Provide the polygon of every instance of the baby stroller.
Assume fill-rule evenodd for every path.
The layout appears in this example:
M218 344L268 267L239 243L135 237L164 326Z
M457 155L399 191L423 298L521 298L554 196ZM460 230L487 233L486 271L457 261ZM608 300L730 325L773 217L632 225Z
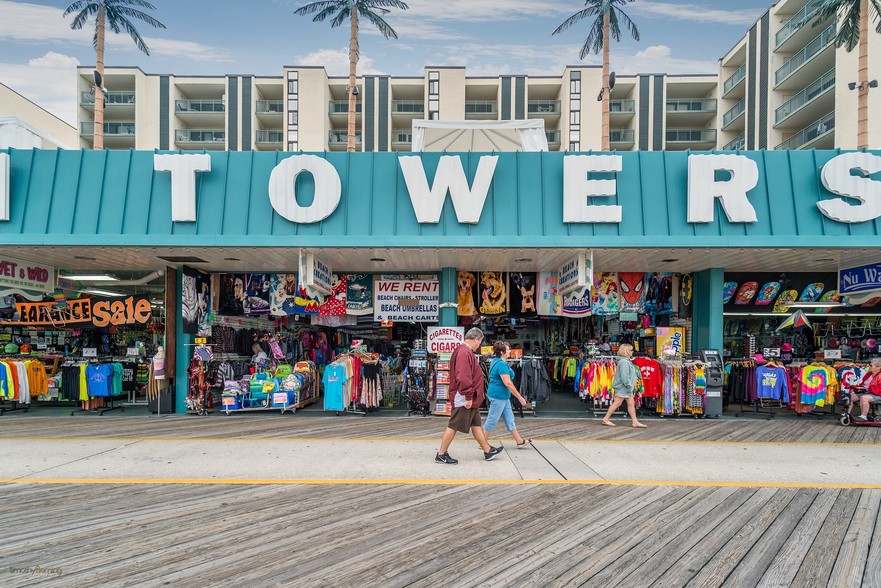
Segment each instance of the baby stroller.
M868 391L863 388L854 388L850 390L843 390L839 399L839 403L844 407L839 419L840 424L847 426L852 424L859 426L881 426L881 415L878 415L878 408L881 403L876 401L870 404L866 422L852 416L851 411L853 403L850 395L850 391L854 392L859 398L864 394L868 394Z

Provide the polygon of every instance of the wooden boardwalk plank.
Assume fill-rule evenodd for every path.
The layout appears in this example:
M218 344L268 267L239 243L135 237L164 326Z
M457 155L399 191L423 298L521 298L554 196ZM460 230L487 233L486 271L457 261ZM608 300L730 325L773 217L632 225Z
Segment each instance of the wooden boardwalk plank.
M873 533L875 529L881 504L881 491L873 490L867 490L862 493L851 523L842 543L831 574L828 586L861 586L866 565Z

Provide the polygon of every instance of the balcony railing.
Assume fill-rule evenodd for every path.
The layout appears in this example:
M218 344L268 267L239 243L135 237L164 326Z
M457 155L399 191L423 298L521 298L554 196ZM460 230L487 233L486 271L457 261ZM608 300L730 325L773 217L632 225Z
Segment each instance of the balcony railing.
M610 100L610 113L614 114L617 113L635 113L635 100Z
M256 114L283 114L284 110L284 105L282 100L256 100Z
M666 107L668 112L716 112L717 108L717 99L673 99L666 102Z
M833 23L811 41L801 50L792 57L781 67L775 73L775 86L778 85L793 74L803 65L818 53L833 42L835 37L835 24Z
M331 144L347 144L347 131L330 131L329 133L328 142ZM355 143L361 143L362 139L362 135L361 131L355 131Z
M797 31L801 27L809 20L814 17L822 0L812 0L788 20L775 35L775 48L779 47Z
M175 100L175 110L179 113L221 113L225 112L225 104L223 100Z
M347 100L334 100L329 102L329 114L347 114L349 106ZM356 113L362 113L362 101L356 101L355 108Z
M545 133L548 144L556 145L561 143L561 130L546 130Z
M609 135L609 143L634 143L634 129L611 129Z
M135 105L135 91L110 91L105 94L105 105ZM95 104L95 94L90 91L83 91L81 94L81 104L87 105L88 104Z
M221 143L225 142L225 131L215 130L204 130L182 129L177 129L175 132L175 143Z
M695 143L715 143L717 134L716 129L670 129L666 131L666 141L669 143L680 143L684 142Z
M496 101L465 101L465 114L496 114Z
M392 144L407 144L412 143L412 131L408 130L393 130L392 135Z
M833 87L835 82L835 71L834 68L812 83L775 110L775 124L779 123L800 109L808 103Z
M833 112L826 115L817 121L809 125L785 141L775 147L776 150L795 150L833 131L835 127L835 113Z
M724 96L728 93L745 78L746 70L746 63L744 63L728 78L724 81L722 95Z
M104 122L104 136L135 136L135 122ZM94 135L95 122L81 122L81 135L86 136L90 136Z
M745 149L745 135L742 133L733 140L724 146L723 145L722 150L741 150Z
M256 143L261 144L268 143L275 144L279 144L283 142L283 131L279 130L256 130Z
M729 110L723 115L722 126L723 128L727 126L745 112L745 99L741 99L736 105Z
M419 100L392 100L392 113L397 114L423 114L425 111L425 106L423 101Z
M560 114L561 110L559 100L529 100L527 103L527 114Z

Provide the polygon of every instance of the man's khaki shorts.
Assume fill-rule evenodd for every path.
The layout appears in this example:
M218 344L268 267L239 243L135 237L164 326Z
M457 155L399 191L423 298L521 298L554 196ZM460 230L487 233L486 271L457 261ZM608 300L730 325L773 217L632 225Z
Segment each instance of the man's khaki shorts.
M466 433L470 432L471 427L481 427L481 420L479 407L466 408L464 407L455 407L452 411L448 427L462 433Z

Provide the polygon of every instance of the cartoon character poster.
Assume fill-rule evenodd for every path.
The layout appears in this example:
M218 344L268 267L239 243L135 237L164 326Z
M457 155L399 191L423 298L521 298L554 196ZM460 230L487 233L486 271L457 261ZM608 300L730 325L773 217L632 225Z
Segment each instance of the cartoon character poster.
M245 315L259 315L268 314L270 310L271 288L271 274L264 274L246 274L245 288L242 302Z
M596 316L610 316L617 315L619 311L618 276L613 272L594 272L594 287L592 290L592 313Z
M562 298L558 290L559 273L555 272L540 272L538 290L539 294L538 305L538 314L542 316L562 316Z
M653 272L648 275L648 287L645 305L645 313L653 315L672 314L672 273L668 272Z
M357 316L373 314L373 278L371 274L346 274L346 314Z
M734 303L737 305L745 305L751 302L758 289L758 282L754 281L750 281L742 284L736 295Z
M184 333L202 336L210 336L211 332L210 319L210 275L193 268L184 266L182 273L182 286L181 290L183 330Z
M687 318L692 316L693 286L693 278L692 274L681 274L679 281L679 309L678 314L680 318Z
M620 292L620 312L625 313L644 313L647 290L647 274L644 272L619 272L618 276Z
M563 296L563 308L562 315L565 317L575 318L591 316L592 311L591 286L586 286L579 290L575 290Z
M217 313L221 315L234 316L239 316L244 314L243 302L244 294L244 287L246 278L245 274L235 273L219 274L218 305Z
M489 271L485 271L479 273L479 294L480 298L479 311L481 315L488 316L495 316L507 314L508 310L508 277L507 272Z
M478 285L477 272L458 272L457 281L458 316L470 317L479 315L476 302L479 298L479 290Z
M779 293L781 287L781 283L776 281L772 281L764 284L761 288L755 303L758 306L766 306L771 304Z
M731 300L735 293L737 289L738 282L728 281L723 283L723 304L727 304Z
M284 316L296 314L295 309L296 305L294 300L297 295L297 277L295 273L287 273L283 274L271 274L270 280L271 282L270 313L274 316Z
M319 314L323 316L341 316L346 314L347 304L347 285L346 274L338 274L334 273L332 276L332 293L319 308Z
M533 273L511 272L509 278L510 316L517 318L529 318L537 316L537 308L536 304L537 274Z

